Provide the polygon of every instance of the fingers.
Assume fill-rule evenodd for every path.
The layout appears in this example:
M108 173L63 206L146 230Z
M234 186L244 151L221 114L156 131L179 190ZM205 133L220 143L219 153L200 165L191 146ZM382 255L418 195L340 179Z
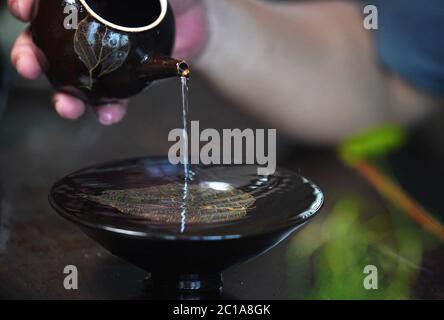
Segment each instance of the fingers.
M63 118L71 120L76 120L82 116L85 111L85 104L80 100L76 98L66 94L62 93L58 93L54 95L53 101L55 108L58 114Z
M27 22L31 20L35 1L33 0L8 0L8 5L12 14L17 18L25 22Z
M39 63L37 57L39 51L33 42L29 31L26 31L18 37L11 53L11 61L17 70L19 74L28 79L33 80L37 78L42 72L42 68ZM66 119L75 120L81 117L84 113L86 108L83 101L67 94L61 93L56 93L53 99L55 109L60 116ZM124 117L126 113L128 104L128 100L123 100L115 103L110 103L95 107L99 121L102 125L112 125L121 121ZM8 0L8 5L13 15L17 18L25 22L29 22L32 18L34 9L35 0Z
M61 117L70 120L78 120L85 112L86 107L83 101L67 94L61 93L56 93L53 100L56 111ZM114 103L109 103L97 106L94 106L99 122L103 125L110 126L119 122L123 119L127 112L128 100L122 100Z
M102 105L95 107L99 122L103 125L108 126L115 124L119 122L123 119L126 114L128 105L128 100L124 100L114 103L110 103Z
M37 78L42 73L42 69L38 62L37 56L38 50L33 43L29 32L24 32L18 37L11 54L11 59L12 63L20 74L24 77L32 80ZM54 102L55 108L58 114L65 119L74 120L80 118L85 111L85 104L80 100L67 94L59 93L54 96ZM112 125L122 120L126 113L128 101L124 100L115 103L103 105L96 107L97 114L100 122L104 125Z
M28 79L33 80L37 78L42 72L42 69L37 59L37 49L33 43L30 33L27 31L21 34L17 39L11 53L11 61L17 70L19 74Z

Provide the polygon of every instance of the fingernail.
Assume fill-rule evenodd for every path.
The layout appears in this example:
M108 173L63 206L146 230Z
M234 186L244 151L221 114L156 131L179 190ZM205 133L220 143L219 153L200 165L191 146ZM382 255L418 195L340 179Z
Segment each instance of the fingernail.
M71 116L66 108L60 100L61 99L55 98L54 97L53 103L55 107L56 111L59 115L60 116L65 119L73 120L75 119Z
M99 119L99 121L102 125L109 126L115 123L113 116L111 111L102 111L104 112L100 112Z
M61 105L60 104L60 99L56 98L54 98L53 101L54 106L58 114L63 117L64 116L64 112L62 111L64 111Z

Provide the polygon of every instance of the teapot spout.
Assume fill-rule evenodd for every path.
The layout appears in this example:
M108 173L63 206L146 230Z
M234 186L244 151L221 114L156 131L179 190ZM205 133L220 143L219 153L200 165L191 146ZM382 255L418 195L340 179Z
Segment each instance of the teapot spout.
M174 77L184 77L188 78L190 75L190 69L188 65L185 61L181 60L177 60L163 55L153 55L146 58L141 67L140 72L141 76L151 81Z

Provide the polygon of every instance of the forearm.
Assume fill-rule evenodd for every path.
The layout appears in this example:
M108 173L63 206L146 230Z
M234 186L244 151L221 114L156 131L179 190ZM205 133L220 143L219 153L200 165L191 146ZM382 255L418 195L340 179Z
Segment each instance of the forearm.
M405 122L417 118L426 108L418 107L421 102L402 110L396 105L406 99L395 96L406 92L399 89L399 84L391 86L392 80L381 71L374 50L371 36L362 26L362 16L353 5L340 2L329 2L302 4L267 4L252 0L207 1L211 37L205 50L195 64L223 92L236 100L256 115L269 121L270 126L275 126L300 139L325 143L335 142L366 127L387 122Z

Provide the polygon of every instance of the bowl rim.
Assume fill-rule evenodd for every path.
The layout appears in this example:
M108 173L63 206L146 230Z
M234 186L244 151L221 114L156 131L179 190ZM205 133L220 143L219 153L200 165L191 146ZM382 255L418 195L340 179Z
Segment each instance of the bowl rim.
M152 160L157 159L161 160L166 158L163 156L156 156L154 157L139 157L127 159L110 161L87 167L76 171L67 175L55 183L51 188L48 198L49 203L54 210L60 215L66 219L80 226L110 232L124 237L151 240L176 241L214 241L240 239L251 237L257 237L272 233L277 233L292 229L296 229L300 227L317 215L324 205L325 201L325 196L321 189L315 184L303 176L296 174L301 178L303 183L309 185L312 190L315 197L306 210L290 217L282 223L276 225L266 230L259 230L242 234L206 235L179 234L170 234L162 232L157 232L153 229L144 231L127 230L110 225L100 224L85 221L75 216L68 213L56 203L52 196L54 189L58 186L60 182L69 177L88 170L101 166L107 166L124 161L130 162L144 160L148 159ZM279 170L291 171L286 169L276 168Z

